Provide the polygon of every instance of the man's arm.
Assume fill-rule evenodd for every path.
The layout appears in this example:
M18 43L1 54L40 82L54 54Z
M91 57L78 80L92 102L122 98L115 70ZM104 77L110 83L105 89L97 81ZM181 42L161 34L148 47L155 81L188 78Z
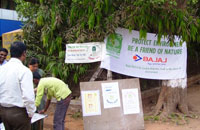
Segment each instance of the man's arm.
M48 109L51 102L51 99L47 99L44 110L42 110L38 113L43 114L48 110L46 109Z
M33 86L33 79L32 72L29 70L27 70L23 75L20 82L21 83L22 99L26 108L27 112L30 118L31 117L32 117L35 111L36 111L35 100L35 96Z
M40 79L38 86L37 87L37 91L36 96L35 105L38 107L40 105L42 98L44 94L44 86L41 80Z

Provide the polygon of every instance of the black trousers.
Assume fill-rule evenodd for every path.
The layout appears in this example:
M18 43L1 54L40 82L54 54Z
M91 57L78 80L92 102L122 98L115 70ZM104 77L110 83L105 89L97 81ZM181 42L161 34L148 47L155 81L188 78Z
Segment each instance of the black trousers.
M31 118L29 118L25 108L13 107L4 107L0 106L0 115L1 119L4 124L6 130L31 130Z

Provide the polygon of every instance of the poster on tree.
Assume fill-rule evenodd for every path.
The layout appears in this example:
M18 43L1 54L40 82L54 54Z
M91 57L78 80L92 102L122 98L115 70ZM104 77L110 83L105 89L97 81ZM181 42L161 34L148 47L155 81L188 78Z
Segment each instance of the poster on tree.
M101 61L102 57L102 53L103 53L105 47L105 43L99 42L92 42L88 43L78 43L70 44L66 44L66 48L65 63L91 63Z
M105 38L106 47L106 51L103 56L101 63L101 68L103 68L122 74L137 77L151 79L159 79L163 80L183 78L186 77L186 70L187 52L186 43L181 41L178 37L175 37L174 42L172 47L167 38L161 38L161 42L158 43L156 34L148 33L146 39L140 39L138 31L130 31L122 28L118 28L115 34L110 35Z

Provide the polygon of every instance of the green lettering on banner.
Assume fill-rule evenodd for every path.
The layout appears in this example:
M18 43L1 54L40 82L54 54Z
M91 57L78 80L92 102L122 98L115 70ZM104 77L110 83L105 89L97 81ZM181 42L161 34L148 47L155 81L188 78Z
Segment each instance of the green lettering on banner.
M141 67L140 66L130 65L126 64L125 67L132 68L141 69Z
M135 46L129 45L128 46L128 51L133 51L133 47Z
M154 40L153 45L156 46L170 47L170 43L167 41L161 41L159 44L157 40ZM181 47L181 46L180 42L174 42L173 47Z
M170 45L170 43L166 41L161 41L159 44L157 40L154 40L154 46L160 46L169 47Z
M182 49L165 49L164 52L164 54L179 55L182 54Z
M158 71L145 71L145 73L158 73Z
M141 39L137 38L132 38L132 43L146 45L151 45L151 42L152 40Z
M181 47L180 42L174 42L174 47Z
M163 49L158 49L157 52L158 54L162 54L163 53Z
M152 54L156 53L156 48L153 48L141 47L140 50L141 53L154 53Z
M138 45L135 49L135 52L138 52Z
M75 46L70 46L69 44L68 48L75 48Z

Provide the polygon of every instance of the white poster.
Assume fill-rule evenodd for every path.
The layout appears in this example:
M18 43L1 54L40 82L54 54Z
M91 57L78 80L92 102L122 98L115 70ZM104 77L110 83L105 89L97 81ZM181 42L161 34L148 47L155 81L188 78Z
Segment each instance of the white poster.
M95 90L91 91L81 91L82 107L83 112L83 116L88 116L101 115L100 99L99 96L99 90Z
M103 53L105 47L105 43L97 42L93 42L89 43L66 44L66 48L65 63L90 63L94 62L101 61L102 57L102 53Z
M113 82L111 83L103 83L101 84L102 88L103 98L104 108L107 108L120 107L120 102L119 89L118 82Z
M146 39L139 39L139 32L134 30L130 32L126 29L118 28L115 35L109 36L105 39L106 47L106 51L103 57L104 57L101 63L101 68L103 68L122 74L137 77L151 79L159 79L164 80L182 78L186 78L186 70L187 52L186 43L181 43L177 36L174 41L174 45L175 46L171 47L167 39L162 38L159 45L157 41L157 34L147 33Z
M34 113L33 117L31 119L31 123L33 123L39 120L43 119L47 117L48 116L44 114Z
M140 113L139 101L138 88L133 88L135 89L122 89L122 94L123 108L124 114L136 114Z

